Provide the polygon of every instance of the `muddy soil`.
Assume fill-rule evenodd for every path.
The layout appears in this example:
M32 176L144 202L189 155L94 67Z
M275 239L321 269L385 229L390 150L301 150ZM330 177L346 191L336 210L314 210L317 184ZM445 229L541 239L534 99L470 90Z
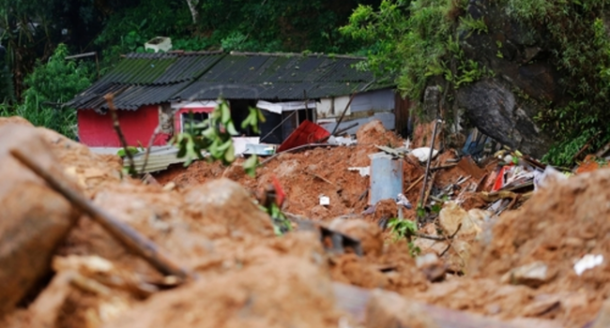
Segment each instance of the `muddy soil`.
M454 212L468 213L473 221L451 241L431 241L422 254L436 253L449 271L441 282L430 282L414 258L408 241L383 230L380 222L399 215L414 220L415 209L398 208L394 200L385 200L370 209L368 199L369 178L349 168L370 166L369 155L379 151L374 145L403 146L401 138L372 124L359 132L360 145L345 147L322 147L279 155L258 169L255 179L244 174L240 159L230 167L199 161L186 168L177 165L156 176L161 185L150 185L121 175L119 158L92 154L87 148L45 129L39 129L66 175L96 204L147 237L198 278L174 289L174 280L162 277L154 268L124 248L91 219L83 215L55 254L53 265L55 274L34 300L0 320L1 327L95 328L100 327L343 327L355 319L337 307L331 284L342 283L369 289L381 288L411 299L507 321L529 318L565 327L581 327L595 318L603 302L610 296L610 271L609 224L610 169L602 169L557 182L535 193L520 209L503 213L500 217L487 217L478 209L487 205L474 190L484 190L491 168L480 169L466 159L455 163L456 153L448 151L436 157L431 167L451 167L436 169L432 181L437 191L452 186ZM276 176L288 196L283 210L324 224L362 241L363 257L352 253L336 254L325 251L316 233L297 230L281 237L275 236L269 217L258 209L251 196L266 185ZM403 159L403 190L413 205L419 200L425 166L409 155ZM533 285L519 281L514 269L534 263L546 264L545 278ZM586 254L603 255L602 264L577 275L573 265ZM437 219L423 227L419 232L439 237L445 221ZM318 205L321 194L330 198L330 206ZM10 119L25 127L30 123L17 119ZM171 181L176 188L162 188Z

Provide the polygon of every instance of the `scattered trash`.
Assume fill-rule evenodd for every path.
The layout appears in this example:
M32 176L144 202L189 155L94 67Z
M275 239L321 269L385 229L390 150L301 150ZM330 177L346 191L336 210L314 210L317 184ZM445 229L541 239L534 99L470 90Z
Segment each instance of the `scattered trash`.
M327 142L330 144L335 145L348 146L357 144L357 140L350 138L346 137L334 136L330 136Z
M401 193L400 192L397 196L396 201L397 201L397 205L402 206L403 206L408 209L411 209L412 207L412 206L408 199Z
M430 155L430 147L420 147L422 148L417 148L412 150L411 153L412 154L421 162L427 162ZM434 149L432 154L432 158L435 158L438 154L438 150Z
M366 166L368 167L349 167L348 170L351 171L355 171L359 172L360 176L365 177L369 176L370 174L370 166Z
M603 263L604 259L603 255L597 255L587 254L574 265L574 270L579 277L584 271L595 268Z
M551 183L559 181L566 180L567 176L550 166L547 166L543 173L535 172L537 173L534 178L534 186L535 190L539 190L539 189L548 187Z
M610 172L601 170L573 177L575 183L558 183L546 192L535 192L555 179L564 179L565 174L516 151L498 153L494 158L486 136L470 137L469 157L450 149L435 152L429 163L408 155L410 145L375 121L360 128L357 143L348 138L328 138L343 145L316 144L273 155L275 160L259 167L254 179L239 170L243 157L230 167L199 160L186 169L178 165L140 180L121 175L121 161L115 156L102 157L52 132L29 126L44 139L44 152L28 142L18 141L27 158L35 158L57 181L67 183L75 194L83 196L98 212L135 232L132 239L123 237L123 243L140 243L148 250L168 249L173 256L139 256L99 225L97 215L82 216L75 226L76 210L42 180L11 157L0 152L5 189L0 188L0 199L9 218L32 215L46 219L31 221L37 224L64 222L69 228L43 228L11 219L0 224L0 263L10 254L19 254L0 269L4 283L0 327L15 328L29 324L34 327L148 327L152 326L211 327L244 326L387 327L395 323L447 326L449 316L476 327L580 327L593 320L605 295L610 293L602 274L578 278L586 270L602 264L605 253L601 243L610 226L606 222ZM564 259L593 251L599 252L582 258L573 266ZM45 259L43 265L32 265L36 254ZM174 255L183 266L170 265ZM409 222L399 229L391 222ZM41 280L54 272L51 283ZM58 164L57 173L46 164ZM45 200L54 200L54 206L46 206ZM0 141L4 130L0 117ZM484 316L506 320L499 323ZM424 220L415 219L422 212Z

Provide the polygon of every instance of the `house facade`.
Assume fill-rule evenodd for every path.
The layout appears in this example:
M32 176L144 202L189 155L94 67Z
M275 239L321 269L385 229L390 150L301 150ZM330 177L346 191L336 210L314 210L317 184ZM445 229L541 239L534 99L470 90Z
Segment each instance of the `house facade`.
M130 146L147 145L152 135L157 131L154 146L165 146L174 134L183 132L189 121L202 121L215 109L217 98L222 97L229 102L233 119L239 128L240 122L248 116L248 107L257 107L263 110L266 121L260 125L261 135L257 136L260 143L280 144L305 120L317 123L330 131L334 129L339 118L344 116L338 129L354 126L346 131L353 134L357 128L356 123L362 124L373 119L380 119L387 129L397 129L396 112L401 100L395 93L392 85L377 82L371 73L359 71L353 67L364 58L341 56L282 54L203 52L170 52L150 54L129 54L112 70L92 86L75 97L67 106L77 110L79 137L81 142L90 147L120 147L120 143L113 129L112 122L104 96L109 93L114 94L114 104L118 111L118 118L127 142ZM246 137L255 137L251 131L243 130L239 133Z

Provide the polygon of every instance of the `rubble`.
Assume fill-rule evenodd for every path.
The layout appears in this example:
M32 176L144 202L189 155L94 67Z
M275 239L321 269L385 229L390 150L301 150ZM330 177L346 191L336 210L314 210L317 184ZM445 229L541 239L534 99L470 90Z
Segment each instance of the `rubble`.
M603 242L610 232L607 204L610 170L601 169L569 178L516 151L507 152L500 158L474 159L445 148L430 160L428 184L424 187L425 167L409 148L409 144L375 121L360 128L356 141L336 146L322 145L279 153L258 168L256 178L244 174L240 159L230 166L199 161L187 168L177 167L139 180L123 175L118 157L94 155L85 147L47 130L33 127L25 120L0 118L0 161L3 167L0 200L5 207L7 219L0 222L0 285L4 297L0 298L0 327L96 328L101 327L288 327L387 327L407 324L411 327L453 327L453 321L468 327L583 327L586 323L599 325L605 320L602 305L610 294L607 261L610 252ZM165 272L116 238L98 219L82 214L40 178L7 154L16 146L51 171L94 206L150 242L148 250L159 249L189 271L187 279ZM397 190L370 204L375 171L369 155L381 152L399 164ZM278 203L294 229L278 237L259 194L271 183L279 184L285 192L285 200ZM399 234L388 221L409 224ZM426 148L431 143L420 134L414 143Z

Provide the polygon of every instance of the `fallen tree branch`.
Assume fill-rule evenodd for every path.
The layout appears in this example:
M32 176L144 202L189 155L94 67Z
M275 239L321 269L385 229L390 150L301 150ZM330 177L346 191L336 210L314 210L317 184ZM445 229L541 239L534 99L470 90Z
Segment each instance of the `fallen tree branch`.
M425 203L426 188L429 172L430 174L430 167L433 155L435 141L438 129L438 126L441 122L441 120L437 118L435 121L430 148L429 156L428 156L426 168L424 176L424 180L421 193L420 202L417 207L423 207ZM422 216L418 215L418 221L424 220Z
M104 98L107 102L113 123L113 127L121 143L127 157L129 161L129 170L130 174L136 174L135 167L133 156L129 150L125 137L120 127L119 121L116 108L113 103L114 95L111 93L104 95Z
M590 148L592 143L602 132L600 131L597 133L589 139L581 149L572 157L572 161L576 161L577 160L582 156L584 152Z
M447 251L452 247L452 243L454 238L460 230L462 226L462 222L461 224L460 222L455 232L449 237L449 241L448 245L439 256L440 257L444 256Z
M148 163L150 152L156 138L160 132L161 131L160 126L159 124L156 129L154 131L149 141L149 142L145 155L143 164L140 171L140 174L144 174L145 172L146 167Z
M145 237L128 225L121 222L104 210L94 204L80 193L74 189L67 183L68 179L60 172L50 172L44 168L29 156L18 149L10 149L11 155L47 182L52 188L63 196L76 207L81 210L101 226L129 250L141 257L163 274L174 276L181 279L191 276L186 269L182 268L160 250L155 243Z

